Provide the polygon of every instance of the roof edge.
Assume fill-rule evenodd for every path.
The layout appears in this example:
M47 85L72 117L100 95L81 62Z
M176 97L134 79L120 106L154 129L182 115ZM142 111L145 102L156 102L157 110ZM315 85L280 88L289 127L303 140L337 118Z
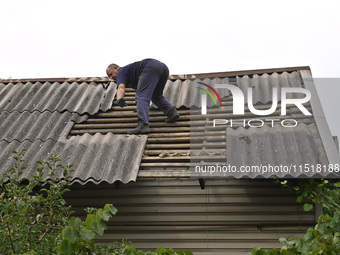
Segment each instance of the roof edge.
M260 69L246 70L234 71L218 72L208 73L187 74L175 75L170 75L169 78L171 80L183 79L206 78L228 77L237 76L249 75L256 74L273 73L278 72L289 72L302 70L306 70L311 71L310 66L299 66L295 67L286 67L280 68ZM58 78L33 78L11 79L0 79L0 83L8 83L29 82L108 82L112 80L107 77L73 77L69 78L63 77Z
M5 83L32 82L43 82L41 83L48 82L94 82L107 82L111 81L111 79L107 77L72 77L70 78L62 77L60 78L32 78L12 79L0 79L0 83Z
M316 124L318 128L323 145L329 162L329 166L335 166L340 164L339 152L337 148L332 135L320 101L313 78L311 72L305 71L300 72L300 73L305 86L311 93L311 105Z
M311 72L311 70L309 66L299 66L295 67L286 67L280 68L260 69L247 70L235 71L220 72L208 73L189 74L177 75L170 75L169 79L173 80L180 79L185 79L206 78L211 78L226 77L239 76L257 74L271 73L282 72L289 72L303 70L307 70Z

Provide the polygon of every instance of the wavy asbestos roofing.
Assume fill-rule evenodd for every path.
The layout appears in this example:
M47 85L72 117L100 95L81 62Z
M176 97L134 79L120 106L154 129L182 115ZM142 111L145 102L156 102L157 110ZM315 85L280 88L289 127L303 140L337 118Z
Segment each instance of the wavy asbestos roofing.
M168 81L164 89L163 95L175 106L179 108L183 106L189 108L193 106L201 107L201 101L200 99L201 95L201 91L197 87L204 87L204 85L202 86L202 83L208 85L213 86L216 84L224 84L229 83L229 78L197 78L199 79L182 80ZM222 97L229 96L229 91L224 89L215 89L222 99ZM207 103L208 106L213 106L214 104L213 100L209 96Z
M265 104L272 100L272 88L274 87L278 88L285 87L302 87L302 82L298 71L292 72L273 73L269 74L267 73L259 74L229 77L193 78L184 80L178 79L168 81L164 90L164 96L174 105L178 108L182 106L189 108L193 106L201 107L201 91L196 87L203 87L202 83L207 85L214 86L217 84L226 84L237 85L242 91L245 96L245 103L247 100L248 88L253 88L253 94L252 96L254 104L260 103ZM215 89L221 98L230 96L229 90L219 88ZM214 104L213 100L208 96L207 106L213 106ZM290 98L295 98L299 96L296 94L289 94ZM278 94L278 99L280 102L280 94Z
M104 112L111 108L116 91L116 85L104 78L73 78L69 79L37 79L15 80L0 80L0 87L0 173L6 172L13 162L11 158L11 152L26 149L25 160L28 166L23 174L23 178L31 177L37 167L36 161L45 159L52 154L61 155L62 162L74 164L73 182L79 182L84 184L90 181L94 183L105 182L112 183L119 181L125 183L136 180L139 167L147 137L115 135L111 133L103 135L98 133L93 136L86 134L66 139L69 132L74 124L87 120L90 115L99 112Z
M236 129L228 128L226 134L226 152L228 164L239 169L244 166L254 167L246 172L238 172L232 173L233 177L240 178L245 177L254 178L260 176L266 178L274 176L278 178L305 177L319 177L332 176L323 174L318 176L316 170L317 166L328 166L328 161L321 138L315 123L308 125L300 124L293 128L286 128L276 124L274 127L263 126L260 131L255 128L247 128L240 127ZM310 172L307 172L306 164ZM315 173L311 174L313 170Z
M44 82L45 83L30 81L26 83L24 82L1 84L0 99L0 111L4 111L11 112L15 111L22 112L26 111L30 112L37 111L41 112L46 111L54 112L55 111L62 112L64 111L75 112L79 114L85 114L83 113L94 114L100 110L105 111L111 107L116 90L114 83L110 83L105 89L105 84L92 82L56 82L52 83Z
M75 113L67 112L61 113L57 111L52 112L46 111L41 113L37 111L29 112L30 111L18 112L16 111L12 112L2 111L0 115L0 140L4 140L8 142L15 140L21 142L25 140L29 140L32 142L36 140L40 140L45 141L49 139L56 141L62 136L68 133L71 127L71 121L80 122L87 119L87 116L81 116Z
M45 141L37 140L33 142L26 140L22 142L16 141L8 142L4 140L0 142L0 146L2 149L0 153L0 160L1 170L5 171L13 166L12 151L19 151L23 149L27 149L24 159L27 167L21 177L24 178L30 178L34 172L39 166L36 162L49 157L49 155L60 155L62 160L61 164L73 164L72 182L78 182L82 184L89 182L97 184L101 182L113 183L119 181L126 183L136 180L140 163L147 138L147 136L134 136L114 135L110 133L103 135L98 133L93 136L88 134L81 136L72 137L71 139L60 139L59 141L49 140ZM62 171L56 172L56 177L62 177ZM49 179L46 174L44 180Z
M51 152L62 156L67 163L73 163L75 169L73 181L83 183L92 182L97 183L104 181L111 183L119 180L125 183L136 180L136 176L143 178L189 178L191 117L190 108L200 107L201 90L197 89L203 83L208 85L229 84L239 86L246 96L248 86L253 88L253 99L255 107L270 107L272 87L305 87L310 85L309 90L313 89L313 83L306 80L310 75L309 67L298 67L294 68L286 68L175 76L171 76L166 86L164 93L176 107L180 109L181 118L175 123L164 123L164 115L158 110L150 110L150 129L152 133L147 137L125 136L126 131L135 126L137 121L136 106L134 99L135 91L127 91L128 107L121 108L112 103L116 92L116 84L105 78L71 78L8 80L0 80L0 164L3 173L9 165L9 158L12 150L28 149L26 159L33 168L35 160L45 159ZM301 112L289 108L289 115L300 119L294 133L310 131L309 135L315 139L309 144L310 148L300 148L304 153L311 149L322 162L339 162L334 143L323 114L321 103L313 97L310 103L313 110L313 117L300 116ZM216 131L210 128L213 118L231 118L232 96L227 90L217 89L218 94L222 97L223 107L212 107L211 113L195 128L199 139L208 138L202 142L206 148L217 146L225 150L233 147L227 147L226 135L231 140L238 137L242 129L226 133L226 128L222 127ZM241 148L228 155L231 160L242 159ZM280 132L277 136L285 139L291 135L275 127L270 131ZM255 128L259 135L267 138L267 128ZM274 152L268 150L267 158L273 158ZM27 177L32 174L31 170L24 173ZM208 107L214 103L208 98ZM304 139L301 144L311 140ZM281 149L288 144L282 143ZM275 117L280 117L276 111ZM268 136L274 138L274 133ZM311 94L317 96L316 91ZM303 137L298 136L297 141ZM255 116L249 115L248 119ZM297 155L293 152L292 157Z

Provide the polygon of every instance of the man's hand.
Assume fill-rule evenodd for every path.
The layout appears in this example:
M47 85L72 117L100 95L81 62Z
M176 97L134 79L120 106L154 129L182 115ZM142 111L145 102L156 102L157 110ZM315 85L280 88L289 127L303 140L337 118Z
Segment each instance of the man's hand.
M124 98L121 98L117 100L117 104L121 107L123 107L127 106L126 102Z

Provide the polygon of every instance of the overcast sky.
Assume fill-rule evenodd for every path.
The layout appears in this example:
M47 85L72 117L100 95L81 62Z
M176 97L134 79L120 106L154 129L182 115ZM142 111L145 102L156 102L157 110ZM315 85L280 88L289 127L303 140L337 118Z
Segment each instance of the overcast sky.
M183 74L301 66L310 66L314 78L340 78L339 64L340 54L340 20L339 16L340 4L339 0L307 1L292 0L280 1L267 0L201 1L172 0L168 1L116 1L60 0L56 1L40 0L0 0L0 27L1 37L0 78L86 77L105 76L106 66L112 62L123 65L148 57L158 58L169 66L171 74ZM335 120L338 116L330 115L338 112L340 105L338 98L340 94L340 85L335 81L333 86L317 86L328 120L331 124L332 132L340 136L340 123Z

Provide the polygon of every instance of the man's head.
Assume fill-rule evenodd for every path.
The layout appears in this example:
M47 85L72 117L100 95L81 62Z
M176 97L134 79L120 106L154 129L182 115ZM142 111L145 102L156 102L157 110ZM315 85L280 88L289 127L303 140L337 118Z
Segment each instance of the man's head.
M107 67L106 72L107 76L112 79L116 80L118 75L119 67L117 64L111 64Z

